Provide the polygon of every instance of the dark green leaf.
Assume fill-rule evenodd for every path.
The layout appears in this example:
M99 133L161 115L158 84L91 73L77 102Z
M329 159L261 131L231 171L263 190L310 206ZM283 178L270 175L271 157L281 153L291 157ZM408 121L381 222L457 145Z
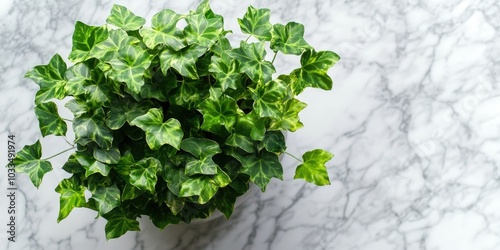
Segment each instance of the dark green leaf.
M203 138L191 138L193 137L183 140L180 146L182 150L183 150L190 153L196 157L201 159L204 158L211 157L221 152L221 150L218 143L212 140L207 139Z
M271 41L271 32L272 26L269 21L270 17L270 9L259 9L252 7L254 6L249 6L247 11L242 19L238 18L238 22L243 33L249 34L253 36L262 41Z
M160 59L161 69L165 75L167 74L169 69L172 68L176 69L181 75L192 79L198 79L198 76L196 64L197 59L205 53L207 49L196 45L192 45L177 51L166 48L160 55Z
M103 163L110 164L117 164L119 161L121 157L119 149L116 147L112 147L108 149L103 149L98 147L94 149L93 153L93 157L97 160Z
M136 218L137 217L126 210L122 208L117 208L103 216L107 219L107 223L105 227L106 237L107 241L114 238L117 238L123 235L128 231L140 231L139 223Z
M297 167L294 179L303 179L309 182L319 186L330 185L330 182L325 164L327 162L332 159L333 155L329 152L321 149L317 149L310 151L306 152L302 157L304 162Z
M30 79L34 81L40 88L36 95L35 104L48 101L53 98L62 99L65 97L65 88L66 82L65 73L67 68L66 64L62 58L59 54L55 54L51 59L48 65L42 65L36 66L25 74L25 77Z
M60 194L60 205L59 214L57 220L59 222L68 216L72 210L76 207L86 207L86 201L84 193L85 189L74 175L67 179L63 179L56 188L55 191Z
M262 141L264 138L266 130L266 123L268 119L264 117L260 117L254 109L253 111L247 114L241 115L238 118L235 126L235 130L239 134L249 137L257 141Z
M271 178L283 179L283 169L277 155L273 153L267 152L263 152L260 156L252 155L246 157L242 159L242 163L243 167L241 170L242 173L249 175L251 181L259 186L264 193L266 187L269 182Z
M56 104L53 102L48 102L46 103L40 103L34 107L34 111L39 122L39 127L41 132L44 137L51 134L60 136L64 136L67 131L67 126L64 120L59 116Z
M157 45L162 44L166 45L173 50L177 51L185 47L184 37L183 36L182 31L177 28L176 27L177 22L185 17L169 9L165 9L154 15L152 19L152 28L144 28L140 29L140 33L143 38L144 43L151 49L154 49Z
M213 199L217 209L223 213L228 220L229 218L233 212L235 203L238 196L238 193L233 189L229 187L220 189L219 190L215 198Z
M141 190L145 190L153 194L155 193L155 187L157 180L157 172L160 168L161 164L157 159L150 157L149 158L145 158L141 160L132 166L129 176L130 176L130 183Z
M85 170L81 164L80 164L76 158L76 153L72 153L74 154L71 154L66 162L63 166L62 169L71 174L80 173L84 171L86 171Z
M340 58L336 53L329 51L321 51L317 52L311 49L308 49L302 54L301 59L301 68L295 69L291 74L293 77L291 86L294 94L297 95L301 93L306 87L310 87L319 88L326 90L330 90L333 84L332 80L327 73L328 69L332 67Z
M129 183L126 183L125 188L124 186L123 191L121 197L123 201L127 200L131 200L141 196L145 191L142 190Z
M286 148L286 143L285 138L282 132L280 131L271 131L267 132L265 137L263 141L263 144L267 151L275 153L281 153L285 152Z
M65 107L69 109L73 114L76 117L78 117L88 112L89 111L89 107L82 102L75 99L70 99L65 105Z
M141 115L143 115L149 111L154 105L151 101L145 101L137 102L131 98L120 99L115 101L111 106L111 108L107 115L106 124L110 129L116 130L121 128L125 122L131 123L134 119Z
M168 101L169 93L170 91L178 86L177 81L175 74L167 74L165 77L161 71L162 70L155 71L155 73L150 83L146 83L141 90L141 97L149 99L153 98L158 100L164 102Z
M154 225L160 229L163 230L167 225L172 224L177 224L180 222L180 218L176 216L167 208L163 206L161 206L161 207L149 210L150 212L149 216Z
M313 48L303 39L304 31L304 26L301 24L293 22L289 22L285 26L281 24L277 24L273 25L272 29L271 49L276 52L280 51L286 54L291 54L300 55L304 50Z
M127 31L137 30L143 26L146 22L144 18L137 16L125 7L117 4L114 4L112 8L110 16L106 20L107 23L115 26Z
M100 109L95 110L94 114L90 114L86 113L79 116L75 118L73 123L73 127L75 134L75 142L76 142L82 145L85 145L91 141L96 142L100 147L104 149L108 149L111 147L113 139L113 135L111 131L104 123L104 112L102 108L98 108Z
M85 171L85 177L87 177L95 173L99 173L103 176L107 176L109 174L110 168L108 165L101 162L94 158L90 155L84 154L78 154L77 153L76 158L80 165L84 167Z
M231 146L240 148L245 151L249 153L254 153L255 151L254 141L250 137L237 134L231 134L233 135L229 136L225 143Z
M93 192L91 198L89 198L93 200L96 202L97 208L99 215L103 215L108 213L121 204L120 194L120 190L114 185L112 186L108 187L99 187Z
M257 82L261 81L263 82L267 82L271 80L272 76L276 71L272 63L264 60L266 54L264 42L253 43L249 44L243 41L240 44L240 48L233 49L232 51L228 51L228 54L239 61L241 70L249 76L252 81Z
M207 99L200 105L201 111L203 115L203 123L201 128L206 131L211 131L216 133L222 125L229 131L236 121L238 115L241 111L238 107L235 100L230 97L226 95L222 95L219 99L215 100L211 99Z
M107 39L108 35L108 31L105 27L101 27L89 26L79 21L77 21L75 26L75 30L73 34L73 45L72 50L68 57L70 61L76 63L84 61L88 58L89 53L95 45Z
M149 110L146 114L137 117L129 124L139 127L146 132L146 140L150 148L154 150L158 149L161 145L168 144L179 150L181 141L184 135L179 121L173 118L168 119L166 122L163 122L163 115L162 110L155 108Z
M42 153L42 149L39 139L33 144L24 146L22 150L17 153L13 163L16 167L16 172L29 174L29 177L33 184L38 188L42 181L43 176L48 172L52 170L51 162L45 160L41 160Z
M180 196L183 197L198 196L197 200L199 204L204 204L208 202L216 193L219 187L210 177L206 176L198 176L196 177L190 178L182 184L180 192Z
M185 202L183 198L178 197L172 193L173 192L168 191L166 196L165 203L174 215L176 215L180 212L181 212L184 207Z

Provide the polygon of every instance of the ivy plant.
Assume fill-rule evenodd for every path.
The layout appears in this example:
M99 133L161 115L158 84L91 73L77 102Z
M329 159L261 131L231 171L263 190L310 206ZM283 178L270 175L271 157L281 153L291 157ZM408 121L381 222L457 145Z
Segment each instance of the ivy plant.
M180 14L168 9L163 10L152 16L151 27L145 27L145 19L134 14L124 6L114 5L104 26L91 26L78 21L75 26L72 48L68 58L72 65L68 66L60 55L54 55L47 65L36 66L25 75L40 87L34 99L36 115L42 136L66 136L68 124L73 128L75 138L67 140L72 153L62 167L70 176L59 183L55 190L60 196L59 222L67 217L74 208L86 208L94 210L107 221L105 229L107 239L116 238L130 231L139 231L138 217L147 215L160 230L171 224L206 218L217 208L229 219L233 211L235 199L249 190L249 183L255 183L263 192L272 178L283 179L283 168L278 156L287 152L284 131L295 131L303 126L298 113L307 106L295 97L308 87L330 90L333 84L327 72L340 58L333 51L317 51L303 39L304 27L300 23L270 24L270 10L250 7L243 18L237 20L243 33L249 38L240 42L239 47L233 47L227 37L233 32L224 29L223 17L213 12L207 0L187 14ZM14 161L17 171L26 173L36 187L40 186L43 176L53 168L48 158L42 158L42 145L40 139L33 144L25 146L17 155ZM330 184L325 163L334 156L321 148L304 153L295 173L295 177L321 186ZM296 55L301 67L288 73L277 76L274 60L278 53ZM65 106L74 115L73 119L61 119L54 99L65 100Z

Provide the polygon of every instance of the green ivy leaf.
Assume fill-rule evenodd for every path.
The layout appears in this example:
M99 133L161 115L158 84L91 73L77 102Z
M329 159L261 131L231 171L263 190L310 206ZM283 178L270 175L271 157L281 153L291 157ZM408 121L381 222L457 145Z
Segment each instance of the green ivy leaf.
M66 94L69 95L76 96L85 94L86 92L85 86L89 85L92 81L89 67L84 63L78 63L68 68L65 74L67 81L65 88Z
M137 30L143 26L147 22L144 18L137 16L125 7L117 4L114 4L111 11L110 16L106 20L107 23L113 25L126 31L130 31Z
M184 30L184 34L186 34L186 39L188 44L196 44L203 47L210 48L217 40L223 29L223 22L221 18L213 18L207 19L204 14L190 14L186 19L188 24Z
M164 207L160 207L160 209L153 209L149 210L150 212L149 216L153 224L160 229L163 230L167 225L172 224L177 224L180 222L180 218L174 215L169 209Z
M136 216L132 214L123 208L120 207L115 209L108 213L103 216L107 221L105 228L106 235L106 239L108 240L119 237L123 235L128 231L140 231L139 223L136 218Z
M218 18L222 19L222 16L215 14L212 10L209 4L209 1L207 0L203 0L199 5L196 10L195 13L202 14L208 19L214 18Z
M252 182L258 185L264 193L264 191L271 178L277 178L283 181L283 169L281 164L276 154L265 151L258 156L254 155L251 155L241 159L242 166L241 173L247 174Z
M55 54L51 59L48 65L42 65L36 66L25 74L25 77L30 79L34 81L40 88L36 95L35 100L35 104L38 104L42 102L46 102L53 98L56 98L61 100L66 96L65 89L66 82L65 73L67 69L66 64L62 58L59 54Z
M116 100L111 106L111 109L109 110L107 115L106 124L109 128L115 130L120 129L127 121L129 124L137 117L146 113L155 105L151 102L146 100L139 102L137 102L131 98L124 98Z
M183 76L193 79L198 79L198 76L196 64L197 59L204 54L208 50L204 47L202 47L195 45L191 45L178 51L173 50L166 48L160 55L160 61L161 69L165 75L171 67L179 72Z
M168 191L164 202L174 215L176 215L180 212L181 212L184 207L185 203L184 199L176 196L170 191Z
M147 191L154 195L155 192L155 186L157 182L157 172L161 165L161 164L157 159L150 157L141 160L132 166L129 176L130 176L130 183L141 190Z
M270 17L270 9L258 9L250 5L242 20L238 18L238 22L243 33L251 35L262 41L271 41L271 32L272 26L269 21Z
M169 101L173 104L184 107L189 109L198 106L202 99L206 94L207 90L206 92L205 86L209 86L198 80L184 79L179 85L175 92L170 96Z
M42 149L39 139L33 144L24 146L22 150L17 153L13 163L16 167L16 172L29 174L29 177L33 184L38 188L42 181L44 175L48 172L52 170L52 166L50 162L46 160L41 160L42 153Z
M185 17L169 9L165 9L156 14L152 18L152 23L151 28L141 28L139 32L142 37L144 42L148 48L153 49L160 44L165 44L174 51L178 51L186 46L184 36L181 30L176 28L177 22Z
M242 135L236 134L231 134L227 139L225 143L230 146L241 148L243 150L249 153L254 153L255 151L254 141L250 137Z
M76 155L78 154L74 153L72 154L71 154L65 164L63 165L62 169L71 174L74 174L83 172L85 170L77 160L76 157Z
M221 152L221 150L218 143L212 140L207 139L203 138L195 138L191 137L183 140L180 146L182 150L190 153L198 158L187 162L186 164L185 173L186 175L191 176L196 174L213 175L217 174L217 165L212 159L213 156Z
M75 135L75 142L80 144L83 146L92 141L97 143L100 147L104 149L108 149L112 146L113 136L112 132L104 123L104 112L102 108L100 108L95 110L93 114L86 113L82 114L74 119L73 124L73 128Z
M144 75L146 71L151 64L152 58L147 52L136 46L125 46L120 49L118 56L118 58L109 60L109 64L113 67L113 74L109 76L114 80L126 83L129 90L134 94L139 94L144 83Z
M212 56L211 61L209 68L209 72L212 72L217 81L217 85L224 91L229 88L233 89L237 89L237 81L240 79L241 75L238 70L239 70L235 59L231 58L227 53L223 53L220 57L216 56Z
M139 127L146 132L146 140L148 144L151 149L155 150L161 147L161 145L168 144L179 150L181 141L184 135L179 121L173 118L168 119L166 122L163 122L163 115L162 110L156 108L152 108L145 114L134 119L130 124Z
M207 99L200 105L201 111L203 115L203 123L201 128L206 131L213 132L217 133L221 126L223 126L229 131L236 121L239 113L240 112L236 102L234 99L226 95L222 95L219 99L215 100L211 99Z
M239 196L237 192L233 189L228 187L228 188L219 189L217 193L215 198L213 199L216 206L218 210L222 212L228 220L233 212L236 199Z
M247 74L253 82L260 82L258 81L266 82L270 81L272 77L272 74L276 72L276 71L272 63L264 60L266 54L265 47L263 42L249 44L243 41L240 43L240 47L227 52L230 56L236 59L241 64L240 68L243 72Z
M217 174L213 176L208 176L204 175L200 176L192 177L183 182L180 191L180 197L186 197L197 196L198 198L197 200L199 204L205 204L216 194L219 187L223 187L228 185L232 181L227 174L218 168Z
M123 201L127 200L131 200L141 196L145 191L140 189L129 183L126 183L123 189L123 191L121 197Z
M299 55L303 53L307 49L312 49L312 47L305 41L303 37L304 33L304 25L294 22L289 22L285 26L281 24L277 24L273 25L271 33L272 33L271 45L270 46L272 50L276 52L280 51L286 54L292 54Z
M75 207L86 207L86 201L84 193L85 187L81 185L81 184L74 174L73 176L67 179L63 179L58 185L55 190L56 192L60 194L60 205L59 214L57 220L59 222L66 218Z
M77 153L76 158L80 165L84 167L85 171L85 177L87 177L95 173L99 173L103 176L107 176L109 174L110 168L108 165L101 162L94 158L90 155L84 154L78 154Z
M281 118L275 120L271 123L270 130L282 130L295 131L304 125L300 122L299 113L303 109L308 105L294 98L286 101L283 107L283 113Z
M327 73L328 69L332 67L340 58L336 53L329 51L321 51L317 52L311 49L308 49L302 54L300 62L301 62L301 68L296 69L290 74L294 77L291 86L294 94L297 95L301 93L306 87L310 87L319 88L326 90L330 90L333 84L332 80Z
M280 131L270 131L268 132L267 132L265 137L263 141L263 145L266 149L267 151L275 153L281 153L285 152L286 148L286 143L285 138L282 132Z
M89 107L82 102L75 99L72 99L67 102L66 101L65 107L69 109L73 114L76 117L78 117L88 112L89 111Z
M235 130L238 134L249 137L254 140L259 141L263 141L266 131L266 124L269 118L264 117L260 117L254 109L253 111L247 114L241 115L238 118L235 126Z
M104 27L89 26L79 21L77 21L75 26L75 30L73 34L73 45L71 53L69 55L68 59L74 63L83 62L88 58L89 53L95 45L107 39L108 35L108 30Z
M91 199L95 201L97 206L98 214L102 216L103 215L108 213L121 204L120 194L120 190L118 189L116 185L113 185L109 187L98 187L92 194Z
M121 157L119 148L115 147L112 147L108 149L103 149L98 147L94 149L93 153L93 157L97 160L103 163L108 164L117 164L119 161Z
M147 99L153 98L158 100L164 102L168 101L169 93L170 91L178 86L176 76L175 74L167 74L165 77L161 71L162 70L157 70L154 75L150 82L148 82L142 87L141 92L141 97Z
M287 92L288 91L287 86L280 81L271 81L267 83L262 83L258 84L256 90L252 91L254 102L253 106L258 115L262 117L272 117L277 118L281 117L282 113L282 109L283 101L286 100Z
M310 151L306 152L302 157L304 162L297 167L294 179L303 179L309 182L319 186L330 185L330 182L325 164L327 162L333 158L333 154L327 151L319 149L317 149Z
M51 134L60 136L64 136L67 131L67 126L64 120L59 116L57 107L54 102L49 102L45 103L40 103L34 107L34 111L39 122L39 127L43 137Z
M134 37L129 36L124 30L119 29L115 30L110 30L107 39L101 42L96 44L90 51L88 55L89 58L92 57L100 60L104 62L108 62L114 58L118 58L119 49L125 47L132 45L137 44L141 41Z

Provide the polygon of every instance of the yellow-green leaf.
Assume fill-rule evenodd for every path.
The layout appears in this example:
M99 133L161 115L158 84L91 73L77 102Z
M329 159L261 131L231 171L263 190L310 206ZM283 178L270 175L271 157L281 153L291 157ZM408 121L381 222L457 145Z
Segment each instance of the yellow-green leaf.
M327 151L320 149L316 149L311 151L306 152L302 157L304 162L297 167L294 179L303 179L309 182L319 186L330 185L330 182L325 164L327 162L333 158L333 154Z

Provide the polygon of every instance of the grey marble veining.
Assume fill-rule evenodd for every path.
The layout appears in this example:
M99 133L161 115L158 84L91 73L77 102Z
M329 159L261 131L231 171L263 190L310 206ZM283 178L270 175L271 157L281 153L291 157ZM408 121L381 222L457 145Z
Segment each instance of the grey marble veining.
M145 217L141 222L141 233L130 232L116 240L106 241L104 235L105 219L94 220L95 212L77 208L61 223L56 223L60 196L52 190L66 174L57 169L47 175L37 191L25 176L18 177L18 235L16 243L7 243L3 227L0 249L202 249L206 250L261 249L397 250L406 249L445 250L500 250L500 3L495 0L463 0L441 1L419 0L389 1L326 1L322 0L248 1L213 0L211 4L214 11L225 16L225 28L239 31L236 18L243 16L248 5L272 9L272 23L294 21L305 24L307 41L319 50L334 50L343 58L331 71L335 86L331 92L307 90L299 98L310 105L300 114L305 128L288 135L289 152L298 155L311 148L325 148L336 154L328 164L332 186L318 187L292 179L295 162L288 156L282 161L288 170L284 182L273 180L265 193L257 192L238 208L229 222L223 219L200 225L178 225L159 231ZM98 25L103 24L113 3L125 5L137 14L148 18L166 6L182 13L197 5L198 1L111 1L1 0L0 12L0 165L5 166L6 136L14 133L19 148L40 138L32 105L37 86L23 77L24 73L35 65L46 63L55 52L67 57L71 47L71 37L75 21ZM0 173L0 224L6 225L6 170ZM48 138L47 154L65 149L64 142ZM297 66L283 55L276 58L284 72ZM62 165L67 154L55 159L54 166Z

